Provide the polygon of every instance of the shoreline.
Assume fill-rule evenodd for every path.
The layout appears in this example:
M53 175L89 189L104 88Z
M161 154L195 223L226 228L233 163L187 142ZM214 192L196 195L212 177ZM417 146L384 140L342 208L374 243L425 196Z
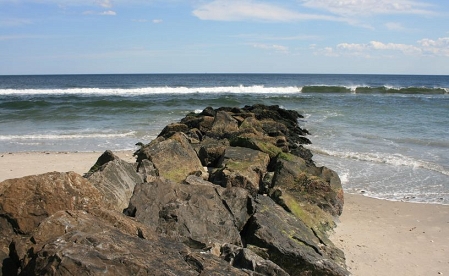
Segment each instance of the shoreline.
M373 275L449 275L449 260L447 256L449 252L449 205L393 201L373 198L362 195L345 193L345 201L343 213L340 217L336 227L330 235L331 240L341 249L345 252L348 270L354 275L368 276ZM0 182L9 179L55 171L65 172L72 171L82 175L92 167L103 152L22 152L0 153ZM134 163L133 150L112 152L125 161Z

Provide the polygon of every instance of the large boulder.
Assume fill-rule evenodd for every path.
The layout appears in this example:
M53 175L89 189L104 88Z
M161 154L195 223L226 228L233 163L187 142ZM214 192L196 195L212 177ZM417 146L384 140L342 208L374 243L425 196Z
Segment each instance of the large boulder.
M259 191L260 187L260 183L267 170L268 165L270 161L269 155L260 151L241 147L228 147L217 165L218 169L210 176L213 183L219 184L224 187L240 187L249 190L252 195L256 195Z
M6 180L0 183L0 217L6 218L16 232L23 234L30 234L41 222L41 221L54 213L61 210L82 210L98 206L111 207L104 200L104 195L87 180L80 175L73 172L61 173L63 172L52 172L44 174L29 176L21 178Z
M216 140L209 137L205 137L204 139L197 148L198 156L203 166L208 167L219 167L218 163L223 156L226 150L230 145L229 140L225 139Z
M194 181L190 180L188 185L177 183L159 178L155 178L152 182L137 185L130 203L128 212L139 221L151 227L161 234L183 242L199 244L203 247L214 242L242 245L239 231L245 224L251 213L248 194L245 190L230 191L208 182Z
M343 197L343 191L339 177L335 172L325 167L321 167L309 166L301 157L293 157L292 159L286 160L278 158L272 184L273 189L280 189L290 194L299 202L306 202L314 205L333 216L338 216L342 213L344 200Z
M342 251L338 249L328 240L323 240L310 228L303 222L277 205L268 197L261 196L256 201L256 211L245 228L243 235L248 247L259 248L259 251L265 252L266 257L278 265L291 275L350 275L344 268L344 255Z
M248 275L232 267L222 260L212 255L205 256L191 251L186 245L156 235L142 225L128 218L103 210L96 210L94 214L82 211L60 211L43 221L34 233L32 245L27 252L26 262L21 270L21 274L26 275L141 275L198 275L206 271L214 272L214 275ZM110 218L117 218L122 223L116 226ZM99 213L104 215L99 217ZM147 233L142 235L142 231Z
M87 174L83 175L104 195L105 200L116 210L121 212L128 207L129 201L133 193L135 185L143 182L143 178L141 174L137 173L137 165L129 163L122 160L111 152L112 151L107 150L99 157L96 163Z
M177 132L166 139L161 136L151 142L147 145L145 145L136 153L138 162L141 163L146 159L151 161L157 173L157 175L176 182L182 182L188 175L195 174L202 174L207 175L195 151L190 144L185 134L181 132Z
M232 135L233 133L238 131L238 121L231 116L231 115L224 111L218 111L215 116L214 119L211 130L212 135L218 137L222 137Z

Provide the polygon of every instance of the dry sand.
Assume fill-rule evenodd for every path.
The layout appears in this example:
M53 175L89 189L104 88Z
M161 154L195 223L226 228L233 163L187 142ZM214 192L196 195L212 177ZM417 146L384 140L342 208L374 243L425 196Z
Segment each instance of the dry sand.
M343 213L334 234L330 237L334 243L345 252L348 269L355 275L367 276L374 275L397 275L405 276L418 275L422 276L433 275L449 275L449 206L444 205L397 202L375 199L359 195L346 194Z
M20 177L28 175L38 174L55 171L62 172L73 171L82 175L87 172L94 165L98 158L103 152L22 152L18 153L0 153L0 182L7 179ZM129 162L135 162L132 151L113 152L122 159Z
M337 227L331 237L335 244L345 252L348 268L355 276L386 275L402 276L419 275L449 275L449 206L386 201L357 195L346 194L344 210ZM31 153L0 153L0 181L7 179L54 171L74 171L80 174L87 172L101 154L101 152L81 153L63 152ZM130 162L135 162L131 152L113 152L124 160Z

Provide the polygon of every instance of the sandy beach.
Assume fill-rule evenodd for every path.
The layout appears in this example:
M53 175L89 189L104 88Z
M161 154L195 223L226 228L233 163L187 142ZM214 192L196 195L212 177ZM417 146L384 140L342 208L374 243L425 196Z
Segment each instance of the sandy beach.
M345 252L348 269L354 275L368 276L381 275L418 275L422 276L431 275L449 275L449 206L444 205L397 202L375 199L359 195L346 194L344 210L337 228L331 238L335 244Z
M449 275L449 206L442 205L395 202L369 198L361 195L354 195L346 194L344 210L337 227L330 238L346 253L346 261L349 271L354 275L368 276L375 275ZM0 181L7 179L54 171L74 171L80 174L87 172L101 154L101 152L91 152L87 153L75 152L34 152L32 153L0 153ZM124 160L130 162L135 161L131 151L113 152Z

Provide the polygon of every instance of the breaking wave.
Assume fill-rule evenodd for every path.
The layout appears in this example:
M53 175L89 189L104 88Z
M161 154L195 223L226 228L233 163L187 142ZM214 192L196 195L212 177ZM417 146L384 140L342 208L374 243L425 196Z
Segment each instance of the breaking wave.
M186 86L172 87L168 86L160 87L125 88L79 88L57 89L0 89L0 95L11 96L18 96L25 95L29 96L48 95L79 95L94 96L92 95L107 96L111 95L120 96L133 96L163 94L262 94L287 94L310 93L344 93L367 94L449 94L449 88L435 87L436 88L426 87L400 87L382 86L378 87L360 86L347 86L317 85L295 86L289 86L269 87L262 85L254 85L248 86L240 85L238 86L195 87L184 87Z
M314 153L329 156L347 159L351 159L382 164L386 164L396 166L405 166L415 168L420 168L429 170L437 172L449 176L449 171L442 166L434 163L416 159L396 153L395 154L383 153L356 152L346 151L336 151L324 149L321 149L312 145L306 146L314 152Z

